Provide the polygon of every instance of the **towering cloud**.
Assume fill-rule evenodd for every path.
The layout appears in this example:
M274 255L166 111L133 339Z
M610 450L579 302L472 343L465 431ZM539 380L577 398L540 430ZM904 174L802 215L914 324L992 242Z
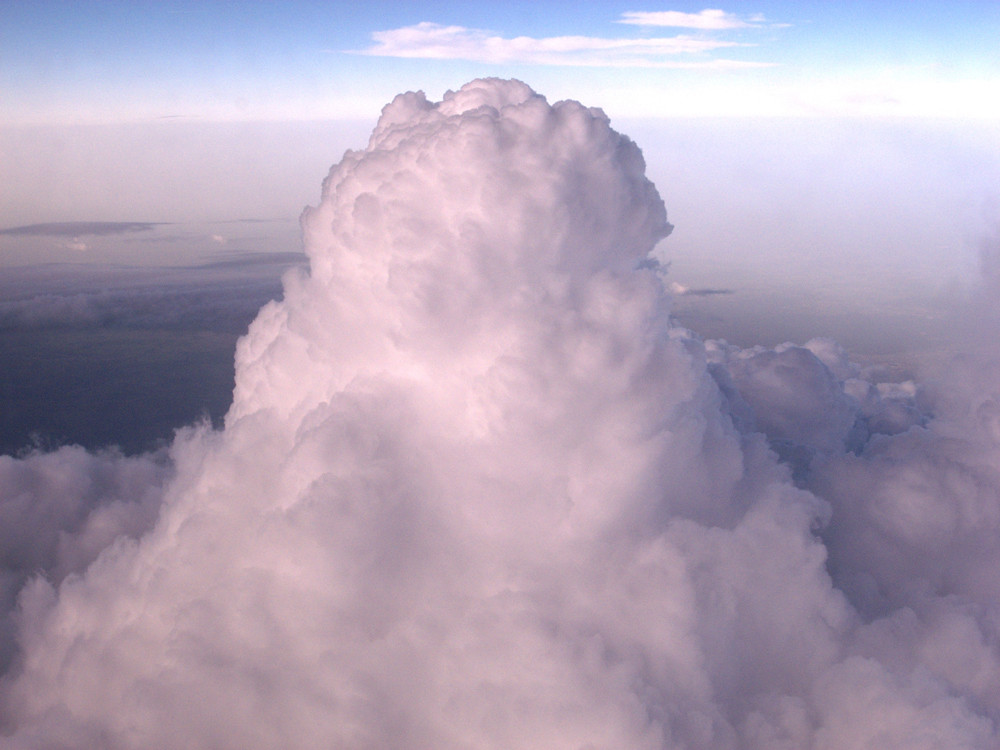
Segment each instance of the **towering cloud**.
M264 307L237 348L235 397L223 430L187 429L172 445L174 468L154 526L137 540L121 536L82 575L28 581L19 595L19 656L3 687L5 747L222 748L986 748L998 744L998 595L988 573L971 580L974 541L991 556L998 483L987 453L929 448L898 473L892 447L938 439L909 390L869 387L831 342L746 352L703 342L671 321L665 283L647 254L671 229L636 144L612 130L604 114L571 101L551 105L520 82L489 80L471 83L436 104L410 92L387 105L365 151L348 153L328 175L319 204L302 218L310 269L286 274L284 299ZM927 492L917 509L902 500L914 477ZM934 462L950 456L954 473L930 486ZM983 432L947 438L979 444L995 404L981 408Z

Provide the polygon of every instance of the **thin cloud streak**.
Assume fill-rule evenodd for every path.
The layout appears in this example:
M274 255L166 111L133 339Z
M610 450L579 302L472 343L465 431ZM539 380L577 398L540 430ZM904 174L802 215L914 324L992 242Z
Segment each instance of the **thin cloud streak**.
M706 9L696 13L689 13L678 11L628 11L623 13L618 23L635 25L698 29L703 30L723 30L760 27L764 19L760 14L751 16L749 20L744 20L733 14L717 9Z
M509 38L492 34L486 30L425 22L416 25L372 33L374 45L359 52L365 55L403 58L458 59L479 62L574 66L706 68L770 67L773 63L720 59L677 60L668 58L684 55L703 55L719 49L748 46L739 42L685 36L645 38L609 38L582 36L567 36L536 38L524 36Z
M96 236L103 236L127 233L147 231L163 224L162 222L116 222L79 221L75 222L59 222L35 224L0 229L0 235L15 236L48 236L57 237L61 236L74 237L89 235Z

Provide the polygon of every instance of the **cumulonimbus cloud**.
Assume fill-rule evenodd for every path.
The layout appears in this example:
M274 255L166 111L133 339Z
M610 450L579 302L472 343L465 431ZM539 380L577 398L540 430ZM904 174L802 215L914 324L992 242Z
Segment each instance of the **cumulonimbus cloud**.
M538 37L503 37L484 30L454 25L447 26L429 22L422 22L412 26L372 33L375 44L361 52L366 55L404 58L455 59L502 64L507 63L574 66L712 68L767 67L770 63L716 58L692 57L727 48L747 46L734 41L686 36L630 38L607 38L584 36Z
M87 569L59 580L17 572L16 656L0 692L5 748L462 748L990 748L1000 742L1000 592L992 572L1000 559L1000 398L990 377L967 375L961 399L934 398L909 384L875 385L830 341L745 350L699 339L672 321L665 279L647 255L672 227L635 143L613 130L602 111L569 101L552 105L521 82L474 81L434 103L419 93L402 94L385 108L366 149L347 153L326 178L319 203L302 217L309 267L285 275L283 300L267 303L237 347L235 396L223 429L189 428L171 446L172 476L155 495L159 515L147 531L118 536ZM54 484L22 472L12 484L23 509Z

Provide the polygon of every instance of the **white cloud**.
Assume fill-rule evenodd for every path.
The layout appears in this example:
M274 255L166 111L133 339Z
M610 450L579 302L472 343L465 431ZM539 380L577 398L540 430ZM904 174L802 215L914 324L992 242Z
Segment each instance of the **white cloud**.
M500 64L506 63L574 66L715 68L764 67L768 64L724 59L674 59L686 55L701 55L721 49L744 46L736 42L685 36L641 38L607 38L580 36L536 38L524 36L509 38L494 35L484 30L422 22L417 25L372 33L375 44L362 52L374 56L437 59L457 59Z
M64 248L80 252L84 252L88 250L88 245L78 237L73 237L72 240L62 243Z
M127 458L115 451L90 454L78 447L64 447L48 454L34 452L17 459L0 455L0 669L6 669L15 652L15 595L28 579L40 575L53 584L58 584L69 575L82 574L104 549L121 537L137 537L151 527L158 512L162 486L171 472L165 454Z
M676 11L629 11L623 13L618 23L646 26L685 28L704 30L722 30L758 27L763 23L763 16L756 15L745 20L733 14L717 9L706 9L696 13L691 13Z
M19 668L0 682L6 747L147 747L554 748L996 747L1000 722L998 608L1000 395L989 370L958 405L937 404L940 421L883 420L889 431L871 438L852 427L870 425L882 399L917 408L916 390L868 387L831 341L748 350L700 341L670 319L671 296L647 256L671 227L636 144L613 130L602 112L569 100L552 105L520 82L474 81L436 103L411 91L386 106L365 151L348 152L325 180L320 201L301 220L310 269L287 273L283 298L264 307L237 348L235 397L223 431L187 430L172 446L175 476L164 488L155 526L137 541L112 542L85 573L56 582L37 577L19 592ZM13 482L12 508L35 508L34 495L52 493L32 480ZM772 450L803 448L798 486Z

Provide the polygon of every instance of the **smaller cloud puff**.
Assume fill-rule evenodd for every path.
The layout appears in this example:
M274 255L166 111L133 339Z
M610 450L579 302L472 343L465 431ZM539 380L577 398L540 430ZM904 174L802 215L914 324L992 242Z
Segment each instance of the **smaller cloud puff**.
M67 249L82 252L88 251L88 245L78 237L73 237L71 241L66 242L61 245Z

